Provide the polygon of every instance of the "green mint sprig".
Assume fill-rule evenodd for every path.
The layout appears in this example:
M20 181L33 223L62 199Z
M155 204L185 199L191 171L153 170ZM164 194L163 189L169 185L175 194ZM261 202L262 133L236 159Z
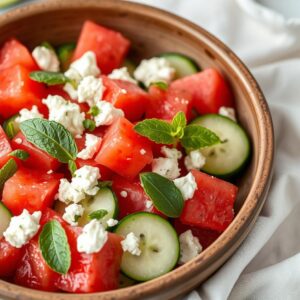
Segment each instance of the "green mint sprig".
M187 125L186 117L183 112L178 112L173 119L171 123L163 120L155 119L147 119L142 121L135 125L134 130L143 136L159 144L176 144L179 140L184 148L191 150L211 146L222 142L220 139L215 133L208 129L199 125Z

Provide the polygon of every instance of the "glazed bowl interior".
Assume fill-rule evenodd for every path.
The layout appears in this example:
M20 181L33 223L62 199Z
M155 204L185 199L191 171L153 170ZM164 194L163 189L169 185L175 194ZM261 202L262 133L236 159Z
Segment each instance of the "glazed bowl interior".
M132 42L131 55L137 59L150 57L162 52L178 52L188 55L198 62L201 68L214 67L221 71L229 83L234 93L239 121L249 134L253 148L251 160L247 169L238 181L239 188L238 199L235 206L236 216L235 220L216 242L190 263L156 280L133 287L101 294L101 298L91 295L74 295L43 293L23 288L4 282L0 282L0 295L21 299L145 299L161 293L161 299L166 299L191 288L206 278L227 259L240 244L249 231L263 203L270 179L273 153L273 140L271 119L265 100L252 76L236 56L223 44L204 30L186 21L167 13L148 7L123 1L105 0L86 0L82 1L64 0L65 1L53 0L22 8L0 17L0 43L13 36L17 38L30 47L34 47L41 42L47 40L55 45L76 40L83 22L88 19L121 32Z

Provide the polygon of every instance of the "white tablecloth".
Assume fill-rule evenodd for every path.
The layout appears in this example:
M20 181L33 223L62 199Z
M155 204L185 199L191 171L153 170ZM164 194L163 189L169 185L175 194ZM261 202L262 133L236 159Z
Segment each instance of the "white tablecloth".
M249 300L300 299L300 181L299 177L300 173L300 19L289 19L269 9L265 9L252 0L139 0L140 2L157 6L173 12L190 20L202 26L217 36L236 52L239 57L244 61L253 73L261 86L271 109L275 130L276 146L275 173L268 198L253 230L239 249L221 269L184 299L192 300L205 299L221 300L225 299L238 300L245 299ZM281 2L286 4L286 0L277 0L279 8Z
M271 109L275 128L276 147L275 172L272 184L268 198L254 228L244 243L226 264L207 281L185 298L185 300L217 300L232 299L279 300L300 299L300 226L299 222L300 212L300 137L300 19L288 19L278 13L263 7L250 0L137 0L140 2L160 7L180 15L202 26L217 36L238 54L251 70L258 81L264 92ZM299 0L260 0L264 4L273 3L278 8L285 8L284 15L289 17L294 11L286 4L294 4L295 9L299 8ZM300 12L295 10L295 14L299 16Z

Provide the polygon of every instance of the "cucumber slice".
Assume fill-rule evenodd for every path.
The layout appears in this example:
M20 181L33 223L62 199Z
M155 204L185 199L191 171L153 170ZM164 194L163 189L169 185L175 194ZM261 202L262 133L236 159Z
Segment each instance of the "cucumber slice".
M105 210L109 213L100 220L103 221L103 225L106 226L106 221L111 218L117 218L118 214L118 202L116 197L114 193L108 188L101 188L97 194L95 196L85 200L80 203L85 209L83 216L79 219L78 224L81 226L83 226L89 222L90 222L89 214L98 210L103 209Z
M132 232L137 236L140 237L140 248L142 252L140 256L136 256L126 252L123 255L121 266L122 272L127 276L138 281L146 281L160 276L172 270L176 265L179 258L180 250L178 237L176 232L170 223L163 218L155 214L146 212L139 212L127 216L123 219L121 221L115 230L116 233L124 237L128 234Z
M202 170L212 175L227 178L236 174L243 168L250 156L250 142L246 133L242 127L227 117L216 114L209 114L197 118L191 122L194 124L198 124L211 130L219 136L224 143L202 149L201 150L202 154L206 157L206 162Z
M10 139L11 139L20 131L19 124L14 120L20 115L16 114L8 119L3 123L3 129L8 137Z
M191 75L200 71L200 68L198 64L191 58L185 55L179 53L175 53L169 52L167 53L163 53L159 55L159 56L164 58L168 60L171 65L176 71L176 78L181 78L186 76Z
M68 69L71 61L72 56L76 47L76 44L74 43L67 43L57 47L57 55L61 64L62 70L65 71Z
M127 67L127 69L130 75L133 76L134 70L136 69L137 65L130 59L126 58L123 63L123 66L126 67Z
M4 236L3 235L3 232L6 230L9 225L11 219L13 215L12 214L8 208L1 202L0 203L0 237Z

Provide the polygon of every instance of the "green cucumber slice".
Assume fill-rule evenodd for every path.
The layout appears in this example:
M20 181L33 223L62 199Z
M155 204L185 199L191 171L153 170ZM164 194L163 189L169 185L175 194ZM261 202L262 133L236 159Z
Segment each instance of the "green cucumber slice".
M168 53L163 53L159 55L159 56L164 58L168 60L171 65L176 71L176 78L181 78L190 75L194 74L200 71L200 68L198 64L191 58L185 55L178 53L166 52Z
M123 63L123 66L126 67L127 67L127 69L130 75L133 76L134 70L135 70L137 66L136 63L135 63L130 59L126 58Z
M14 120L20 115L16 114L8 119L3 123L3 129L8 137L10 139L11 139L20 131L19 124L19 123Z
M123 219L121 221L115 230L115 233L124 237L128 234L132 232L138 237L140 238L140 248L142 252L140 256L136 256L126 252L123 255L121 266L122 272L127 276L137 281L146 281L160 276L172 270L176 266L180 253L180 249L178 236L175 230L169 222L163 218L155 214L146 212L139 212L127 216Z
M1 202L0 203L0 237L2 237L4 232L7 228L9 225L11 219L13 215L12 214L8 208Z
M201 149L202 154L206 157L206 162L202 170L212 175L226 178L236 174L244 167L250 156L250 141L244 129L234 121L224 116L216 114L210 114L201 116L192 121L192 124L198 124L211 130L217 134L224 143Z
M105 210L109 213L100 220L102 221L104 226L106 226L106 221L111 218L116 219L118 215L118 202L116 196L112 190L108 188L101 188L97 194L93 197L84 200L80 203L85 209L83 216L80 218L78 222L79 226L83 226L89 222L90 222L89 214L98 210Z
M76 44L74 43L65 43L67 44L63 44L57 47L57 55L58 57L63 71L66 71L69 67L71 60L73 54L76 47Z

